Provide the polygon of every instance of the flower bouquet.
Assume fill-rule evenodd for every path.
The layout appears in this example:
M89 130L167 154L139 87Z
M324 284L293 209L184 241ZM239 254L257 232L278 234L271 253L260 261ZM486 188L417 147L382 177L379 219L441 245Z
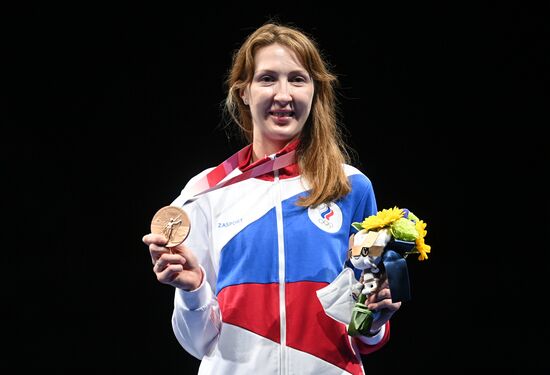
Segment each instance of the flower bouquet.
M422 261L427 259L432 248L425 243L424 239L427 233L426 228L427 224L421 220L408 210L395 207L388 209L384 209L366 218L361 222L355 222L351 225L359 231L354 235L349 253L349 258L354 267L362 271L360 281L353 286L353 295L356 302L353 308L348 330L349 336L369 335L370 329L373 319L373 312L368 309L365 303L369 295L376 292L380 279L384 273L388 281L393 302L410 300L410 291L406 259L408 255L418 254L418 259Z

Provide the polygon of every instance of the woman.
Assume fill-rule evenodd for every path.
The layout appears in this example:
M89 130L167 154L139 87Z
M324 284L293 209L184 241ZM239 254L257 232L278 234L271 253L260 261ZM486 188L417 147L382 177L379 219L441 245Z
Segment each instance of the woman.
M296 28L269 23L254 31L235 54L229 75L226 108L250 144L232 157L234 169L227 175L219 176L220 168L207 170L192 179L172 205L183 206L192 223L192 229L184 243L169 249L165 247L167 239L163 235L149 234L142 239L150 251L158 281L176 287L172 322L175 335L185 350L202 360L199 374L276 374L283 373L364 374L360 355L377 350L389 340L389 320L401 303L392 303L387 284L369 299L368 309L378 312L369 336L349 337L346 326L325 314L316 292L331 283L340 273L345 265L349 238L354 232L351 224L378 212L371 183L365 175L347 163L348 158L337 126L334 87L337 78L330 73L313 40ZM198 181L212 181L213 174L221 185L197 196ZM234 175L242 178L233 184Z

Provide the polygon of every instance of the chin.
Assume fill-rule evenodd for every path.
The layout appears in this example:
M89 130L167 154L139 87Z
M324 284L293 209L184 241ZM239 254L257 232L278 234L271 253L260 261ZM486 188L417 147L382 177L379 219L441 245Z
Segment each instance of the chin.
M283 142L287 142L297 137L299 133L295 132L289 133L291 132L275 132L271 134L270 138L274 140L275 141Z
M276 134L282 137L291 139L292 138L293 138L299 134L301 129L302 129L299 125L294 123L294 124L290 123L292 124L272 124L271 128L272 132L272 134Z

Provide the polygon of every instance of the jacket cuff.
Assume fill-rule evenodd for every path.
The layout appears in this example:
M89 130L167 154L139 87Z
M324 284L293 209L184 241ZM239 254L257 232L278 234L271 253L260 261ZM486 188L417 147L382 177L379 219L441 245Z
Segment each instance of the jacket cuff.
M202 266L200 266L203 273L203 277L201 285L197 289L190 291L186 291L182 289L176 288L176 292L177 296L180 301L183 308L190 311L200 310L206 307L211 299L212 299L213 293L209 285L206 281L206 273Z
M377 334L373 336L358 336L359 339L364 343L368 345L375 345L379 343L383 338L385 333L386 327L386 325L383 325Z

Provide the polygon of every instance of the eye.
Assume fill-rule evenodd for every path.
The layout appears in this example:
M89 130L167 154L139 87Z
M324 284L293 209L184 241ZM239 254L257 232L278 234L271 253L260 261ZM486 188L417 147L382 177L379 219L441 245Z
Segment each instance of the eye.
M290 79L290 82L298 84L304 84L308 82L309 80L308 78L302 75L296 75Z
M274 77L270 75L263 75L259 77L259 81L262 82L272 82L274 81Z

